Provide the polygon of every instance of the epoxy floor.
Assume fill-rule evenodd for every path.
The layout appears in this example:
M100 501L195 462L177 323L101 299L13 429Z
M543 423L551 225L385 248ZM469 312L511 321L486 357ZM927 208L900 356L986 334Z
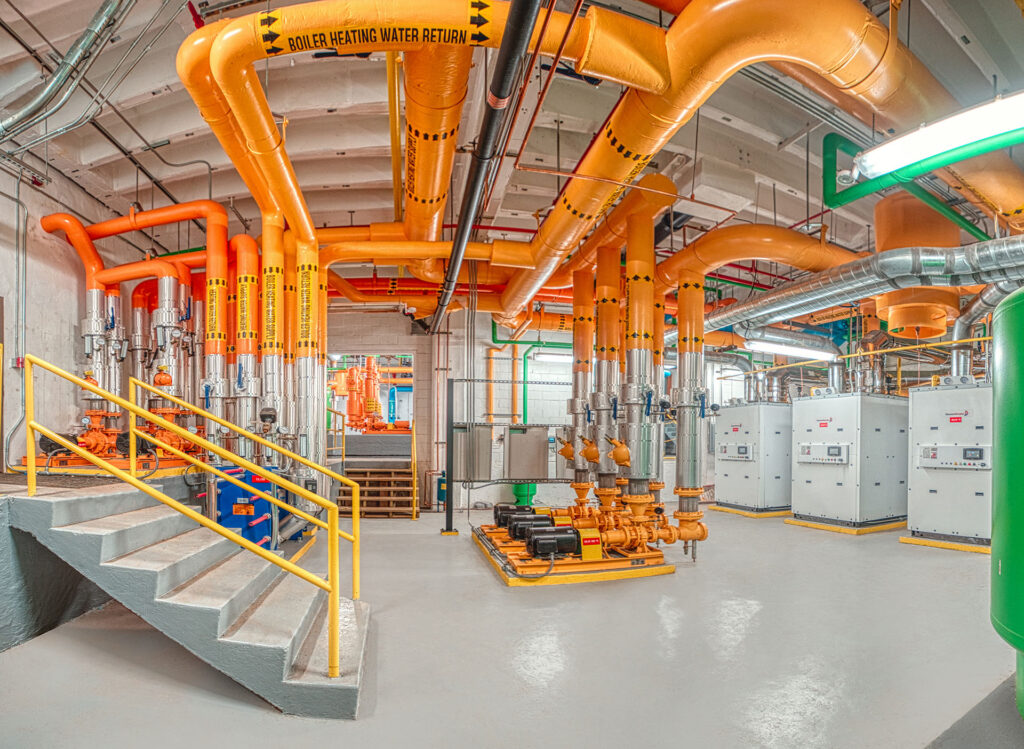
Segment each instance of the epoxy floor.
M374 608L360 720L338 722L286 717L113 604L0 655L0 744L6 747L233 747L341 745L355 747L712 747L924 747L1012 674L1014 657L988 624L988 556L899 545L897 532L855 537L787 526L779 519L755 520L709 511L711 539L702 545L696 567L684 560L681 548L667 551L680 564L675 575L630 581L527 589L505 588L470 539L464 514L459 538L438 536L440 519L365 521L363 596Z

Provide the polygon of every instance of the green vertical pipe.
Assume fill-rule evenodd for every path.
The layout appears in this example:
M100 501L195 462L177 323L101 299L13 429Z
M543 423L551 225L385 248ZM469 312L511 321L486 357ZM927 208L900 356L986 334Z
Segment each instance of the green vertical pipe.
M992 477L991 601L990 606L991 621L998 634L1017 651L1017 670L1016 687L1018 711L1024 716L1024 542L1024 501L1024 473L1018 469L1019 454L1023 446L1020 425L1024 420L1024 347L1018 343L1024 339L1024 288L1010 295L1000 303L993 314L993 442Z
M528 423L528 356L538 346L535 344L527 347L522 356L522 365L521 374L523 382L522 385L522 404L523 418L522 423Z

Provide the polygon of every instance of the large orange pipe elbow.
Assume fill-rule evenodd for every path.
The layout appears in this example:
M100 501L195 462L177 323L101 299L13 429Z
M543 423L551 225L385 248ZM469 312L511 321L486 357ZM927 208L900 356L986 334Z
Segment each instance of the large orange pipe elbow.
M818 271L856 260L858 254L790 229L768 225L753 224L720 228L710 232L657 265L657 284L660 292L675 287L679 276L700 277L730 262L752 259L777 262L804 270Z
M133 290L131 297L132 308L144 309L151 312L155 304L158 291L158 284L155 278L139 282Z
M103 289L103 285L96 280L96 275L104 269L104 264L83 225L76 217L65 213L58 213L42 217L40 221L41 227L48 233L64 232L67 240L76 250L85 270L87 289Z
M95 279L102 287L116 287L121 283L133 280L152 277L161 278L169 277L178 278L178 272L173 264L159 259L152 259L128 263L101 271L95 275Z
M206 200L198 200L136 213L102 222L86 227L89 237L95 239L163 225L202 218L206 223L206 236L207 316L205 354L225 354L227 341L226 322L227 251L228 247L228 221L226 209L217 202Z

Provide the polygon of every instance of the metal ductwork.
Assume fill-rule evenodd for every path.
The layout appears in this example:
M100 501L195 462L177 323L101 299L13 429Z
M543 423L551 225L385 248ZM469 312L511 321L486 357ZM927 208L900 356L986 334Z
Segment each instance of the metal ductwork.
M1021 280L999 281L988 285L963 307L952 329L952 338L955 341L971 337L971 330L978 321L993 311L1000 301L1021 286ZM972 344L966 343L953 346L951 373L952 377L970 376L972 372Z
M734 331L748 340L769 342L821 351L823 354L838 355L839 350L831 340L816 334L770 327L761 327L741 321L733 326Z
M72 75L76 75L77 79L64 93L57 107L68 100L84 77L89 68L97 59L99 51L106 43L124 16L135 4L135 0L105 0L81 34L58 65L43 87L30 101L0 122L0 143L8 141L51 114L53 110L43 111L65 87Z
M743 323L755 328L786 320L810 312L898 289L920 286L958 286L1024 279L1024 236L1016 235L957 248L909 248L890 250L823 271L801 281L783 286L744 302L735 304L709 315L705 322L705 329L709 331Z
M710 351L704 354L705 362L726 366L738 369L744 373L744 400L748 402L754 402L758 400L758 393L757 382L751 374L753 367L752 361L739 353Z

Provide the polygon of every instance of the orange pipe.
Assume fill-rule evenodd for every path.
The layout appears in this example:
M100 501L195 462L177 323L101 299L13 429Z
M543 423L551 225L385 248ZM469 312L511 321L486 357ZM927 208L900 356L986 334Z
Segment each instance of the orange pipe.
M155 307L158 290L158 284L155 278L139 282L133 290L131 297L132 307L134 309L138 308L150 311Z
M96 275L104 269L104 265L93 243L81 222L74 216L64 213L58 213L42 217L40 221L41 226L47 233L55 233L63 231L67 240L77 252L85 270L87 289L102 289L103 285L96 280Z
M655 264L654 241L654 228L651 220L648 216L633 214L628 220L628 233L625 276L626 302L626 318L625 322L626 348L654 350L654 274Z
M596 283L597 317L597 360L614 361L618 359L619 336L619 296L621 268L620 264L621 250L614 246L599 247L597 258Z
M236 259L233 257L228 260L227 273L226 302L226 349L227 357L226 361L230 364L235 364L237 360L237 348L238 314L237 295L238 277Z
M487 351L486 358L486 377L487 381L486 388L487 410L486 419L488 423L494 423L494 384L493 380L495 379L494 354L503 352L507 349L508 343L501 346L490 346ZM511 387L514 394L519 387L513 383Z
M435 241L440 237L458 134L472 60L472 47L443 45L407 52L404 57L406 140L404 229L406 237L411 240Z
M857 259L858 254L790 229L768 225L752 224L725 227L711 231L656 266L658 291L671 289L680 275L700 277L730 262L741 260L762 260L782 263L803 270L820 271Z
M256 354L258 347L259 270L259 253L255 240L248 235L240 234L231 238L229 248L235 261L235 326L234 346L237 354Z
M519 364L520 360L519 355L519 346L513 343L512 350L511 375L511 400L512 422L514 424L520 423L519 406L519 395L520 385L516 383L520 377Z
M663 364L664 344L666 326L665 315L665 293L658 293L654 295L653 346L653 363L655 367Z
M205 220L206 224L207 316L205 354L225 354L227 339L225 327L227 274L228 222L226 210L218 203L206 200L198 200L137 213L133 211L126 216L116 218L86 227L89 237L93 240L152 227L197 219Z
M596 262L598 248L608 245L621 249L626 243L628 218L634 214L642 214L651 217L652 221L664 212L675 200L670 196L676 194L676 186L670 179L660 174L650 174L643 177L626 195L598 224L579 250L560 267L545 284L545 288L560 288L570 285L573 273L577 270L593 268ZM647 189L660 191L651 192Z
M578 270L573 275L573 351L574 357L573 372L592 372L592 359L594 347L595 282L593 270ZM585 393L578 397L586 397Z
M116 292L118 285L124 282L151 277L161 278L166 277L178 277L177 269L171 263L157 259L151 259L129 263L100 271L94 275L94 281L104 287L109 287L108 292L112 293Z

